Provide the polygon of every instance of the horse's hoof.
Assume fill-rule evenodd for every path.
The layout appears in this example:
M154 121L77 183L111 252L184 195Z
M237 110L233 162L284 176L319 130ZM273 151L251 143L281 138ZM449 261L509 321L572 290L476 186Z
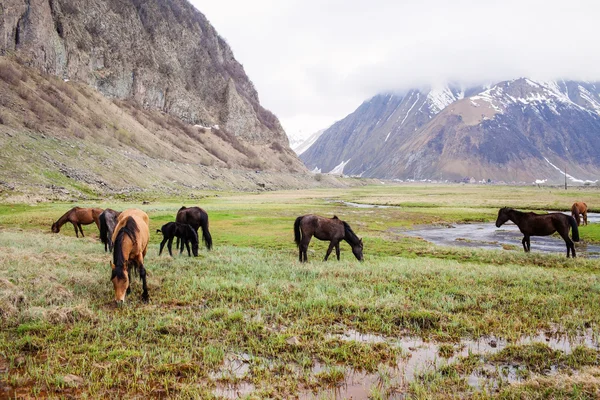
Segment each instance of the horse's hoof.
M142 300L144 303L148 303L149 301L149 297L146 293L145 295L142 295Z

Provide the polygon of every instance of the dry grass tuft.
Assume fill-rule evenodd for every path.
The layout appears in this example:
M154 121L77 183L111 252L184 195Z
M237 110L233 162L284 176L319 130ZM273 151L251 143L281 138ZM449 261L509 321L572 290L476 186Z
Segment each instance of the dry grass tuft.
M0 277L0 319L5 320L14 318L18 313L20 308L26 303L26 296L18 287L6 279Z

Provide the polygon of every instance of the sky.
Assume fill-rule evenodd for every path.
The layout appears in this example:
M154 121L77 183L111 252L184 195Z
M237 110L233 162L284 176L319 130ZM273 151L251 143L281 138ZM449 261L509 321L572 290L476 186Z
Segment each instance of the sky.
M353 112L362 102L379 93L398 92L412 88L438 87L450 81L466 85L488 83L525 76L535 79L576 79L600 81L600 38L597 21L600 11L600 1L592 0L545 1L529 0L369 0L191 0L229 44L256 88L262 105L278 116L288 136L306 137Z

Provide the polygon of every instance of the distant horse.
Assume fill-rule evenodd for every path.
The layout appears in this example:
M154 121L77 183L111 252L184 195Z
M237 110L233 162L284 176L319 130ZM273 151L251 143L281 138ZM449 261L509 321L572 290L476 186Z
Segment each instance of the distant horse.
M209 251L212 247L212 238L209 229L209 225L208 214L202 208L196 207L188 207L182 206L178 211L176 218L176 222L191 225L197 234L199 228L202 227L202 235L205 246ZM183 243L181 243L181 251L183 251ZM179 247L179 238L177 242L177 247Z
M112 237L114 229L117 224L117 218L122 213L117 211L107 208L99 215L100 231L100 240L104 245L105 251L112 251L113 247Z
M169 253L172 257L172 246L173 238L176 237L182 240L182 244L180 254L182 253L184 243L188 252L188 256L191 256L189 243L192 242L192 251L194 256L198 256L198 237L196 232L191 225L175 222L170 222L160 227L162 228L155 231L158 233L162 233L163 239L160 245L159 256L162 252L165 244L168 241L167 245Z
M118 223L113 233L112 240L114 244L111 281L113 282L115 293L115 301L119 304L124 302L126 294L130 294L130 271L138 271L143 287L142 299L145 303L149 299L146 280L146 272L143 262L147 251L147 247L149 239L149 220L146 213L138 209L129 209L122 212L118 218Z
M525 253L530 251L530 236L547 236L552 234L557 231L565 242L567 247L567 257L570 257L570 251L575 258L575 250L573 241L579 242L579 235L577 223L573 217L560 213L538 214L531 212L525 213L506 207L499 209L496 225L498 228L509 220L516 224L524 235L522 242ZM569 239L569 227L571 227L573 240Z
M575 202L572 206L571 210L571 214L576 221L578 226L581 225L581 220L580 215L584 216L583 217L583 221L584 225L588 224L587 220L587 216L588 208L585 202Z
M79 237L78 228L81 234L84 238L84 234L81 225L87 225L93 223L95 223L100 230L99 215L104 211L99 208L86 208L74 207L68 211L55 222L53 224L51 228L52 232L58 233L63 225L68 222L72 222L77 237Z
M307 262L307 249L313 235L319 240L330 241L330 244L323 261L327 261L327 259L335 246L337 258L340 261L340 252L339 241L344 240L351 246L353 254L359 261L363 261L363 244L362 239L358 238L347 223L341 220L336 215L332 218L327 218L311 214L298 217L295 221L294 226L295 241L299 249L299 258L300 262Z

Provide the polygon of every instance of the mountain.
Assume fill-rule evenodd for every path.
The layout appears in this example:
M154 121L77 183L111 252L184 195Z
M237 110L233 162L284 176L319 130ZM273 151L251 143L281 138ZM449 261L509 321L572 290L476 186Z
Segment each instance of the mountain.
M168 160L165 168L186 170L190 164L198 167L306 173L306 169L291 149L277 117L261 106L254 86L224 39L219 36L206 17L185 0L57 0L39 1L3 0L0 4L0 131L13 140L27 142L30 137L48 137L73 145L94 148L90 153L117 154L115 150L130 152L135 160ZM146 189L149 179L140 182L138 174L128 177L131 181L113 180L111 188L117 192L128 185ZM63 175L54 163L58 157L34 159L37 167ZM90 184L99 181L108 182L107 175L112 171L70 173L71 177L89 175ZM15 176L28 177L24 165L17 163L13 175L0 175L1 180L15 186ZM64 170L80 170L77 160L60 160ZM192 175L178 178L191 186L204 186ZM161 180L175 181L176 172L162 174ZM40 175L40 181L50 185L58 183Z
M425 91L412 90L403 95L389 94L379 95L362 104L357 110L331 127L301 157L309 169L317 168L325 172L331 171L368 177L410 179L443 179L458 180L468 177L507 181L562 180L565 165L573 180L594 180L600 170L600 84L571 81L537 82L524 78L497 83L488 88L472 88L464 91L450 87Z
M325 132L325 129L322 129L310 135L307 139L290 138L290 145L292 149L298 155L300 155L313 145L312 144Z

